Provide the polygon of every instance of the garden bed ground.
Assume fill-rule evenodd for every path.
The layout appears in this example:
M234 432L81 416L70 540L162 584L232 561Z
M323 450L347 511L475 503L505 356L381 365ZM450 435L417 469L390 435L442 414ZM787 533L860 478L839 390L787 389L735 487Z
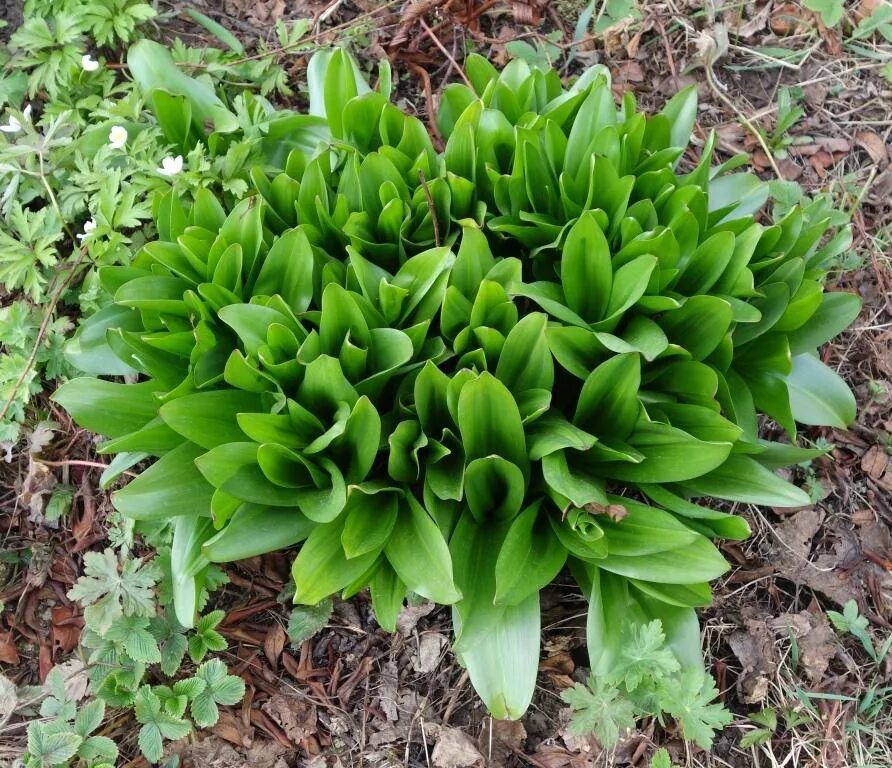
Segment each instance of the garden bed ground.
M265 768L302 765L490 765L519 766L647 765L655 745L667 747L676 763L713 766L892 766L892 655L877 665L852 638L834 631L823 612L855 599L878 639L892 631L892 190L892 84L880 77L876 61L847 47L843 34L822 29L812 14L789 2L748 3L709 15L697 2L677 1L639 4L639 14L576 46L568 74L598 60L611 68L617 91L630 88L647 107L657 107L680 86L696 82L702 100L695 136L717 129L721 158L745 150L766 178L776 171L812 191L831 189L839 205L855 210L855 242L836 285L864 297L864 310L854 326L824 350L824 360L843 374L856 393L860 415L850 430L810 430L805 436L835 444L830 456L796 471L795 481L809 490L816 504L797 510L736 509L753 525L752 539L722 548L736 567L716 589L715 605L702 613L704 648L735 722L718 739L712 753L688 752L677 733L650 721L607 754L593 741L567 735L560 691L585 674L585 603L572 586L554 585L543 594L543 654L535 702L521 723L491 722L449 649L450 611L423 604L406 609L394 636L378 629L365 596L337 604L328 628L294 649L286 637L287 602L276 599L289 582L289 555L281 552L229 567L230 582L215 599L228 612L223 631L231 645L224 661L249 684L246 699L199 739L174 745L184 765ZM76 667L80 609L64 595L80 572L82 552L102 545L110 503L96 485L99 473L92 439L44 399L58 432L31 434L31 452L21 445L0 466L0 599L5 607L0 632L0 663L34 682L56 662ZM423 0L383 3L372 0L200 0L193 5L228 27L246 42L269 38L274 20L311 17L319 44L348 40L367 64L385 55L394 63L398 101L427 120L443 85L460 77L462 52L472 46L498 63L507 61L506 43L521 38L532 46L569 45L584 2L569 0L506 2ZM789 132L801 140L773 165L740 117L772 131L783 87L801 87L805 115ZM49 474L78 487L71 515L59 529L34 523L28 503L45 488ZM777 726L757 745L741 749L740 738L760 726L749 717L765 707L776 713ZM134 765L141 765L131 721L123 719L105 725ZM205 32L177 16L159 31L162 36L185 35L193 45ZM800 62L777 67L777 48L810 53ZM304 58L294 56L288 63L295 82L301 82ZM21 567L15 553L31 550L30 566ZM711 79L704 76L703 59L715 63Z

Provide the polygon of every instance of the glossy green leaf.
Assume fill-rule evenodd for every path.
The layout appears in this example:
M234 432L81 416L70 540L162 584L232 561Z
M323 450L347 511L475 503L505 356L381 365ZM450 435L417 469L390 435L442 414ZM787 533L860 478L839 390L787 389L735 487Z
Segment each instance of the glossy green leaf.
M442 604L451 604L462 597L453 580L453 568L447 544L437 526L426 511L413 497L409 496L400 506L397 519L385 549L386 557L399 577L409 590Z
M805 424L831 426L844 429L856 419L856 402L853 394L841 377L810 354L802 354L794 357L792 370L785 380L789 392L791 413L797 421Z
M112 501L116 509L123 514L136 519L161 520L184 515L210 515L210 507L213 488L205 479L194 463L195 459L204 453L203 448L185 441L181 446L167 453L125 487L112 495Z

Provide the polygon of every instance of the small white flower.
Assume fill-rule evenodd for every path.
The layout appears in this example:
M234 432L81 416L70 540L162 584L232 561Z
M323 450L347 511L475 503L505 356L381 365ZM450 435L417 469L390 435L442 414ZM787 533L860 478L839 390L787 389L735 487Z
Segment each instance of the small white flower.
M110 129L108 144L114 149L120 149L124 148L128 138L127 130L122 126L115 125Z
M0 131L7 133L15 133L21 130L23 126L19 119L10 114L8 124L0 126ZM25 121L30 123L32 107L29 103L24 109L22 114Z
M91 218L91 219L85 222L83 229L83 233L77 235L78 239L82 240L89 236L94 232L97 227L97 223L95 219Z
M165 176L170 177L174 176L181 172L183 168L183 157L179 155L175 157L168 156L163 158L161 166L158 170L159 173Z
M82 69L87 72L93 72L99 69L100 65L98 61L94 60L89 54L82 55L81 63Z

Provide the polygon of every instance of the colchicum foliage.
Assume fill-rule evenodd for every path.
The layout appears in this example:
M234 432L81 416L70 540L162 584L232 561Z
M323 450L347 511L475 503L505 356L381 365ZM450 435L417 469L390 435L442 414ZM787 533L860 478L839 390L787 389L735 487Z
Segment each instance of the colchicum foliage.
M453 606L457 654L494 717L519 717L531 702L539 655L539 593L567 564L589 599L588 639L593 677L637 691L651 678L680 692L664 707L672 715L705 706L715 692L703 669L695 608L710 603L710 582L729 568L711 539L747 537L745 520L692 502L708 497L775 506L807 505L807 495L772 472L819 452L759 439L758 414L768 415L795 438L796 423L844 425L854 417L854 400L841 379L819 361L815 350L856 318L857 296L823 291L828 262L851 244L848 230L829 231L833 212L824 200L796 205L773 224L761 215L769 187L732 160L714 168L712 136L690 174L676 171L696 118L695 92L686 89L648 119L629 93L617 108L605 69L594 67L565 89L556 74L515 61L500 73L478 55L466 60L472 88L454 84L445 91L437 121L447 146L438 154L422 123L389 103L389 69L371 91L349 56L340 51L318 53L309 66L310 115L283 113L268 123L263 158L249 172L255 193L228 205L203 188L191 200L169 192L154 202L158 239L142 247L129 265L104 267L99 278L115 301L86 321L70 351L71 363L93 376L139 376L137 384L80 377L55 394L80 424L109 438L100 451L116 455L113 472L158 459L112 498L118 510L131 518L175 520L171 566L177 619L190 627L208 567L303 542L293 567L298 604L369 588L379 623L390 630L408 591ZM225 147L233 116L208 86L181 75L151 79L157 120L172 143ZM711 730L692 726L691 738L707 743ZM642 669L650 657L661 659L660 669ZM630 660L629 647L648 651Z

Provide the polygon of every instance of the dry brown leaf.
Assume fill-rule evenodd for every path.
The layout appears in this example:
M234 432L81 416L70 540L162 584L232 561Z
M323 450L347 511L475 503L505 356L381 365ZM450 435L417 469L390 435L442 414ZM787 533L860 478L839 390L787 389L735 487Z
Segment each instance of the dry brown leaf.
M820 682L827 670L831 659L835 656L838 646L838 640L823 613L814 614L808 611L802 611L796 614L786 613L774 618L769 622L773 629L783 636L793 635L799 648L799 666L813 683Z
M841 137L831 137L815 137L814 140L825 152L832 153L848 153L851 149L851 144L848 139Z
M315 734L317 730L317 713L315 705L310 701L294 696L274 695L260 707L276 724L280 726L285 734L294 744L298 744L305 739Z
M267 659L274 671L278 669L278 660L284 648L287 637L286 633L282 626L277 623L273 623L268 630L264 642L264 651Z
M809 163L815 171L819 178L823 179L826 175L826 170L834 164L833 156L829 152L819 151L809 158Z
M13 639L11 632L0 632L0 663L16 665L21 661Z
M254 737L254 728L246 725L229 710L222 710L217 724L213 727L212 732L219 737L237 746L249 747L253 743Z
M855 11L855 18L860 21L865 18L869 18L879 8L886 4L889 0L861 0Z
M639 83L643 81L645 77L644 71L640 64L636 61L629 61L619 65L617 73L617 79L623 82L635 83Z
M855 143L862 147L876 164L884 166L889 162L889 148L877 132L871 131L859 131L855 136Z
M400 612L396 620L396 627L398 632L405 638L412 633L420 619L430 614L436 606L428 601L415 606L404 606Z
M874 522L876 519L874 512L869 509L860 509L862 510L857 510L852 513L852 521L854 525L859 526L865 525Z
M388 721L395 722L399 719L398 696L398 670L395 661L387 661L382 666L382 670L378 677L377 693L379 706Z
M477 741L478 750L486 756L488 768L503 768L508 765L514 765L514 754L521 749L523 743L527 737L527 733L522 723L516 720L495 720L491 718L486 718Z
M790 158L787 157L777 160L777 164L783 178L787 181L795 181L803 174L803 168L797 163Z
M433 764L439 768L469 768L473 766L482 766L486 763L483 757L468 734L458 728L443 728L440 732L438 741L434 747L431 757Z
M411 654L411 660L412 668L417 672L424 674L434 671L438 666L442 652L447 643L446 636L433 632L426 632L421 635L416 649Z
M27 473L23 481L20 497L23 503L29 507L31 520L37 522L43 522L43 512L46 500L57 483L57 479L48 466L31 456Z
M793 3L785 3L774 8L770 20L770 28L775 35L783 36L800 33L804 31L808 31L811 25L802 14L811 15L797 4Z
M759 10L745 23L733 29L739 38L748 39L752 37L763 30L767 24L771 8L771 4L766 4ZM731 12L736 16L736 10ZM729 17L729 21L733 24L733 22Z
M766 700L769 688L769 679L774 673L776 669L774 638L765 619L756 615L752 611L743 613L741 618L745 628L734 632L729 638L729 646L741 664L741 672L737 680L738 693L746 703L756 703Z
M565 675L571 675L575 669L575 665L569 653L562 652L548 657L539 664L539 671L549 673Z
M881 446L875 445L869 448L862 458L861 465L861 469L881 486L888 489L892 490L892 459Z

